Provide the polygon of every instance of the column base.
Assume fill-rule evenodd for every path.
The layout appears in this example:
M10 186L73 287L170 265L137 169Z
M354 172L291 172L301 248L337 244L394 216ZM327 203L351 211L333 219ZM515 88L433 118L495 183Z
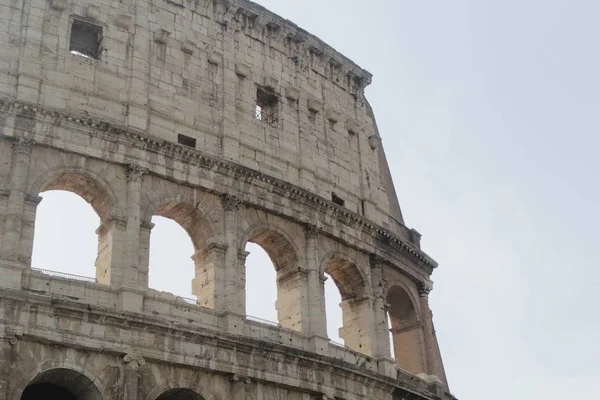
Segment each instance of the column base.
M119 294L119 307L121 311L140 313L143 311L144 306L144 302L145 292L141 290L132 288L123 287L117 290Z
M240 335L244 334L245 319L245 315L240 314L233 312L224 312L220 319L220 324L222 329L229 333Z
M315 335L308 338L308 350L316 353L321 355L325 355L325 356L329 354L329 338Z
M0 279L0 288L7 289L20 290L22 287L22 276L23 272L27 267L23 264L17 261L5 260L0 260L0 275L3 279Z
M397 379L397 366L395 360L388 358L380 358L378 361L378 370L379 374L395 379Z

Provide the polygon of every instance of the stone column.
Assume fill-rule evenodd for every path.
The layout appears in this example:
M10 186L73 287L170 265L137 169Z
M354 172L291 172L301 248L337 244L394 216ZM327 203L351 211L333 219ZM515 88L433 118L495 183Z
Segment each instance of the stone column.
M136 288L140 288L138 273L139 266L140 240L140 227L141 223L140 214L140 193L143 175L147 173L147 170L136 165L129 165L127 168L127 179L128 183L127 190L127 220L125 244L126 242L125 253L126 261L123 279L123 286L127 287Z
M0 334L0 400L8 400L8 394L7 392L8 388L8 383L10 376L11 358L12 348L16 343L17 339L13 336L5 337Z
M308 272L307 278L308 308L308 333L311 338L311 350L321 354L327 354L328 344L327 324L326 315L324 289L324 276L321 274L319 262L317 241L318 239L318 229L314 226L305 226L306 250L306 268Z
M147 170L136 165L128 165L126 173L128 185L127 188L127 217L123 243L124 247L120 253L113 252L113 259L116 254L123 257L122 270L119 274L120 281L116 284L119 289L120 299L120 307L125 311L138 312L142 311L145 288L147 285L140 284L139 268L141 211L140 210L140 194L142 179ZM115 245L113 237L113 247Z
M225 273L224 275L225 256L227 248L225 245L213 243L198 251L192 256L195 266L195 276L192 282L192 292L197 298L198 305L216 310L223 311L225 307L223 299L223 294L225 290Z
M435 344L431 311L429 305L429 294L432 289L431 283L421 283L418 288L420 301L421 314L421 318L423 333L424 350L426 363L426 372L430 375L437 375L437 360L435 348Z
M227 194L222 197L221 202L224 213L224 238L226 247L224 265L219 266L225 270L225 279L224 286L225 290L222 297L222 302L221 309L230 312L245 316L245 257L243 257L244 264L239 265L240 255L238 249L238 212L243 206L241 199L234 195Z
M10 181L10 191L7 206L7 214L5 220L5 226L2 247L2 259L18 262L19 253L22 221L25 203L30 157L32 147L34 142L27 139L19 138L13 144L13 151Z
M374 300L373 301L374 334L376 345L374 356L376 358L384 358L389 359L391 358L389 342L389 330L387 320L387 316L386 303L384 297L384 293L385 283L382 270L383 260L380 256L372 255L370 260L371 268L371 280Z
M21 276L22 270L27 263L19 259L21 237L27 185L31 150L34 143L32 140L20 138L13 143L13 148L12 163L10 181L10 190L6 206L6 211L4 231L0 252L0 258L3 260L0 264L0 272L4 278L0 280L0 287L16 289L20 289L21 283Z
M138 400L138 384L139 380L138 369L145 364L144 358L135 356L130 354L124 356L123 360L125 364L124 379L124 386L123 390L124 396L124 400Z
M121 288L124 270L125 261L123 256L125 247L126 220L114 218L102 223L96 231L98 238L98 248L97 257L95 262L97 282L101 284L110 285L114 288Z
M139 247L140 251L139 258L138 276L139 280L139 287L145 290L148 289L149 265L149 259L150 243L151 231L155 225L154 223L150 222L142 222L140 229Z

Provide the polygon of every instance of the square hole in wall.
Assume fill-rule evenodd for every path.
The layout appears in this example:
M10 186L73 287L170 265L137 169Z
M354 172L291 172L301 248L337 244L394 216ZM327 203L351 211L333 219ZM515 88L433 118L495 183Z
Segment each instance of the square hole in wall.
M102 27L82 20L75 19L72 24L71 31L69 51L73 54L79 55L88 58L97 59L100 57L102 37Z
M333 202L338 205L343 207L344 205L345 207L345 202L342 198L338 196L333 192L332 193L332 202Z
M255 119L262 121L275 128L277 127L278 123L278 97L274 94L268 91L258 87L257 94L255 110Z
M193 148L197 147L196 146L196 139L185 135L179 134L178 135L178 144L179 144Z

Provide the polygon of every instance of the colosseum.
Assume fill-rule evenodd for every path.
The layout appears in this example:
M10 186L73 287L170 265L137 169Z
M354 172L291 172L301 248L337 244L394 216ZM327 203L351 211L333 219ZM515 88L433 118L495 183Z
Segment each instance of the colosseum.
M65 399L90 400L318 400L455 400L449 391L428 302L436 262L420 249L420 233L405 226L372 110L363 93L372 75L296 24L246 0L0 0L0 400ZM69 191L88 201L100 218L95 279L32 268L31 259L39 194L51 190ZM149 247L153 216L168 217L185 229L194 246L193 302L148 288ZM266 324L246 317L246 250L248 241L266 250L276 269L278 325ZM324 274L331 276L341 295L343 345L332 342L327 336L324 291Z

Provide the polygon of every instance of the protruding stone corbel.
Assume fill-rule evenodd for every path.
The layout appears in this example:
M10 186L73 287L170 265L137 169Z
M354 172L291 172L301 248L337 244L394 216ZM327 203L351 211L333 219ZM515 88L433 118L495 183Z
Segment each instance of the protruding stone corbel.
M360 124L355 120L351 118L350 118L346 120L346 122L345 126L349 133L352 134L358 134L360 131Z
M323 102L315 98L313 98L308 100L308 106L309 110L316 113L320 112L323 108Z
M189 39L185 39L182 44L181 49L183 52L190 55L194 53L194 49L196 48L196 42L193 41Z
M264 78L264 84L265 88L269 89L273 91L277 91L279 83L278 79L272 76L269 76Z
M327 112L327 119L332 122L335 123L339 122L341 120L342 116L343 115L339 112L335 110L331 109L330 108Z
M57 11L61 11L65 10L67 6L66 1L67 0L51 0L51 7L52 9Z
M136 356L132 354L128 354L123 357L123 360L127 365L130 368L137 370L146 363L144 358L140 356Z
M159 28L154 34L154 42L157 43L162 44L166 44L170 35L170 32L162 28Z
M292 87L287 87L285 90L285 97L292 101L298 101L300 96L300 92L299 89Z
M208 62L215 65L219 65L221 63L223 56L224 55L220 52L218 51L213 51L208 54Z
M115 20L115 24L120 28L124 30L128 31L131 25L132 17L124 14L121 14L117 16Z
M246 377L242 377L236 374L234 374L230 376L229 381L232 382L236 382L246 384L252 383L251 382L250 378Z
M97 20L98 20L101 14L101 12L100 7L97 6L93 4L89 4L86 10L86 17L90 19Z
M250 76L251 72L251 67L248 65L244 63L236 63L235 68L235 70L236 74L244 77L247 78Z
M372 150L374 150L376 149L380 146L381 142L381 137L377 134L375 135L373 135L368 138L368 143Z

